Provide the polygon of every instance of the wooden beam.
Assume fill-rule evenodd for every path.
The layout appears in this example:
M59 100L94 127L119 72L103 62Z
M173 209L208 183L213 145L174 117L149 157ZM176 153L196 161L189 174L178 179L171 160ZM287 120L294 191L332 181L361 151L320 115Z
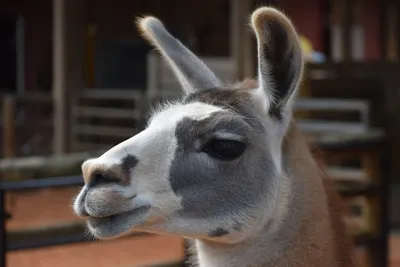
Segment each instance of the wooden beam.
M235 73L234 78L241 80L247 77L254 77L255 73L255 56L253 52L255 49L253 43L254 42L251 30L248 26L249 21L248 20L252 10L253 6L253 0L246 1L240 0L230 0L231 9L230 18L231 18L230 25L230 47L231 51L230 54L234 61L235 67Z
M16 134L16 127L15 123L16 115L15 117L16 105L16 101L14 97L10 95L8 95L3 98L2 114L3 128L3 151L4 149L3 156L5 158L11 158L16 156L16 142L15 138Z
M39 177L74 175L81 172L81 164L87 159L99 156L107 150L102 149L88 152L72 153L64 155L48 156L35 156L0 160L0 171L2 174L6 174L4 180L21 180Z
M243 68L243 75L242 79L247 78L255 78L256 74L257 50L256 46L255 37L250 27L248 26L249 22L249 17L252 11L254 4L252 0L242 1L246 4L243 8L245 13L244 16L244 21L242 26L243 28L243 50L242 52L244 65Z
M382 60L386 60L393 61L397 60L399 57L400 38L399 33L399 12L400 4L395 0L381 0L380 5L381 13L380 11L381 36L380 40L381 50L381 56Z
M354 0L351 12L352 12L352 23L351 30L352 28L351 37L351 52L352 60L355 61L365 60L366 55L365 54L365 45L366 43L364 19L365 10L364 5L364 0Z
M352 60L351 49L351 30L353 22L353 15L354 1L342 0L341 5L341 12L342 16L341 20L342 46L342 52L343 60L344 62L348 62Z
M388 46L387 44L389 33L388 19L387 20L388 11L387 7L390 1L391 0L381 0L380 2L379 0L380 6L380 44L381 60L385 60L387 59L388 51Z
M230 3L230 40L230 54L234 61L235 66L235 70L234 78L239 79L242 68L241 45L241 18L240 20L241 12L241 0L231 0Z
M73 132L77 134L87 135L98 136L102 136L117 137L127 139L133 136L138 132L132 127L126 127L108 126L104 126L85 124L77 124L73 129L72 127Z
M395 8L394 13L395 11L396 18L396 22L394 32L395 37L396 37L396 44L395 50L396 48L397 59L399 59L400 57L400 4L397 0L395 6Z
M69 108L74 99L71 97L77 94L75 92L84 88L84 48L85 32L84 9L84 1L76 0L53 0L53 89L54 111L54 129L53 152L59 154L69 152L71 135L70 130L71 116Z
M17 250L36 247L49 246L45 243L61 242L64 243L63 240L70 240L71 237L77 241L74 242L95 241L84 233L87 228L85 221L81 220L77 220L68 222L29 228L7 231L7 239L10 250ZM130 236L122 238L131 238L140 237L149 238L157 234L141 233L135 233ZM167 266L175 266L173 265L164 265ZM72 241L67 241L68 243Z
M76 116L90 118L88 117L107 118L127 119L132 120L138 120L142 119L142 115L140 111L136 109L120 108L93 107L91 106L78 106L80 107L76 107L72 108L72 113Z
M66 59L65 52L65 14L64 10L65 0L54 0L53 3L53 89L54 111L54 140L53 149L56 154L64 152L67 146L66 142L67 122L66 120L68 111L67 108L68 103L66 91L65 63Z
M398 15L398 8L399 6L398 1L392 1L394 0L390 1L386 7L387 11L386 21L387 23L388 32L386 43L387 47L386 49L387 53L386 58L387 60L392 61L397 60L399 56L398 53L397 47L399 46L398 31L399 30L398 23L399 18Z

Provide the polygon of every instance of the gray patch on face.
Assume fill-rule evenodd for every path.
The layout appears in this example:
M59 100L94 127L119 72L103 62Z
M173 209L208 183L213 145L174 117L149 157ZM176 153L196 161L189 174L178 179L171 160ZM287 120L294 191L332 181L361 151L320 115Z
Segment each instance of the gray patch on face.
M224 235L229 234L229 230L228 232L227 230L220 227L218 228L217 228L209 233L208 236L213 237L219 237Z
M173 192L181 198L183 208L180 212L180 216L195 218L209 218L241 214L256 207L258 202L266 197L273 189L272 178L275 173L275 168L269 152L267 140L265 136L265 129L259 120L251 114L251 110L238 105L236 111L241 110L247 114L239 113L217 112L207 119L199 121L186 118L177 124L175 134L177 141L177 149L171 165L169 178ZM212 137L213 133L222 131L245 137L248 141L246 150L241 157L232 161L223 161L211 157L201 149Z

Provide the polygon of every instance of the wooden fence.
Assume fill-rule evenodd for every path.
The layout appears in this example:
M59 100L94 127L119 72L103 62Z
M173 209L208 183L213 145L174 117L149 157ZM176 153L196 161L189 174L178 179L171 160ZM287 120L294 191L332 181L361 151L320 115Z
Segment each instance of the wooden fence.
M3 177L0 185L0 267L6 267L6 256L8 251L31 249L80 242L89 242L94 240L85 235L85 225L83 221L79 220L64 224L49 225L45 227L30 229L9 231L6 227L6 220L13 216L6 211L6 200L5 196L6 192L30 190L35 190L47 188L82 186L84 182L80 174L80 167L84 160L91 157L98 156L105 151L100 150L89 152L83 152L65 155L55 156L39 156L23 158L9 159L0 160L0 171ZM177 262L168 262L158 266L170 266L181 267L185 266L184 260ZM137 234L134 236L139 236L142 234Z
M51 153L51 141L53 129L52 116L52 108L53 102L50 94L32 94L23 96L11 95L6 95L2 96L2 115L1 119L2 135L2 151L3 157L9 158L19 156L26 154L47 154ZM29 146L34 147L24 153L24 147L29 149Z
M349 212L346 218L357 248L363 251L363 257L367 267L388 267L388 205L390 172L391 168L388 159L388 146L384 133L380 131L371 131L364 134L334 135L322 137L311 140L314 149L320 150L323 163L341 162L347 157L361 159L364 173L354 173L343 169L330 177L336 181L338 191L349 205ZM76 242L83 242L90 241L85 237L83 223L78 221L65 225L48 226L47 228L9 232L5 227L5 222L12 214L7 214L4 195L6 191L25 190L34 190L40 188L81 185L83 181L80 175L80 166L85 159L100 155L104 151L92 151L61 156L45 157L40 156L27 158L13 159L5 159L0 161L0 172L3 177L0 187L0 242L0 267L5 266L6 251L55 245ZM184 261L182 261L165 266L184 266ZM362 197L363 201L357 200Z

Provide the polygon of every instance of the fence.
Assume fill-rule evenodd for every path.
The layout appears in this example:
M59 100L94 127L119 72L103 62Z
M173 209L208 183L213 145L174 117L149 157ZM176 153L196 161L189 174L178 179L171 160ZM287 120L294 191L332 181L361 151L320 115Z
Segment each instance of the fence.
M354 239L357 246L366 247L369 262L374 266L384 267L388 266L388 204L389 192L388 188L391 175L390 155L385 135L380 132L367 130L364 134L357 131L350 134L337 134L312 141L315 147L329 154L325 162L328 166L335 157L338 164L352 156L351 161L359 158L362 162L363 173L350 170L343 168L339 169L326 168L328 174L337 180L339 193L346 199L350 199L361 196L365 198L370 212L364 218L370 227L356 234ZM0 161L0 172L15 170L21 170L26 179L26 173L35 173L36 177L46 177L51 176L55 178L33 179L19 181L4 181L0 183L0 201L1 221L0 238L1 246L0 250L1 256L0 267L5 266L5 256L7 251L54 245L88 241L83 234L83 227L78 225L71 227L72 231L67 235L59 235L56 230L51 234L46 235L47 239L42 238L41 242L32 242L33 239L20 237L23 242L11 245L7 240L7 233L5 227L5 220L10 217L5 210L5 201L4 194L8 191L13 191L51 187L75 186L82 184L82 178L78 176L63 176L80 172L80 165L83 160L94 155L82 153L78 155L69 155L61 158L53 157L49 158L13 159ZM48 170L62 172L57 174L51 173L50 176ZM12 138L13 134L7 134L8 138ZM177 263L181 267L184 263ZM356 183L353 178L359 179ZM363 177L359 180L360 173ZM353 182L349 183L352 178Z
M7 240L6 220L11 216L5 209L5 192L10 191L36 189L52 187L60 187L77 185L81 185L83 181L81 176L69 176L65 177L59 177L40 179L34 179L12 182L2 182L0 185L0 214L1 218L0 223L0 236L1 240L0 257L0 267L6 267L6 255L7 251L42 247L45 246L49 246L74 242L80 242L87 241L83 233L80 235L73 235L59 239L51 237L51 240L42 240L38 242L15 244L11 247Z
M72 243L94 241L85 235L85 226L83 222L76 223L37 230L18 231L18 235L9 233L6 228L6 221L13 215L7 213L5 196L6 192L16 191L35 190L47 188L68 187L79 186L83 185L83 178L79 175L74 175L80 172L80 166L85 159L98 156L105 150L94 150L96 151L74 153L56 156L36 156L25 158L14 158L0 160L0 172L2 176L2 180L0 186L0 267L6 267L6 255L8 251L21 250L67 244ZM178 262L171 266L184 266L184 262Z
M388 235L389 231L388 220L389 181L391 168L388 153L388 146L385 136L379 131L377 132L370 132L364 135L359 135L332 137L314 140L314 147L326 153L326 162L330 161L332 157L342 159L349 156L365 159L363 165L367 173L366 182L361 182L346 183L338 182L338 191L345 200L360 196L364 196L368 201L371 211L365 218L370 225L368 229L354 235L354 240L357 247L364 246L371 266L388 267ZM4 221L10 216L5 209L5 192L11 191L46 188L51 187L61 187L82 185L82 176L62 176L58 177L37 179L29 179L17 181L7 181L3 180L0 184L0 244L0 267L6 266L6 253L9 251L77 242L83 242L90 241L83 235L83 227L76 226L66 235L58 235L55 230L52 234L43 235L40 242L33 242L35 238L24 237L21 242L11 245L7 240L7 233ZM55 166L60 165L78 166L81 160L91 156L84 153L69 156L68 160L62 160L65 156L52 157L51 161L41 157L29 161L25 159L0 161L0 171L4 172L12 170L22 169L26 171L31 171L37 166ZM184 266L184 262L179 262L174 266ZM36 233L37 237L42 233ZM186 250L185 255L188 255Z
M94 241L84 234L84 226L79 224L71 225L67 228L54 229L53 231L46 231L45 235L41 236L40 240L36 241L32 236L23 236L19 242L12 244L8 243L8 238L6 226L6 220L12 216L5 209L5 193L8 191L17 191L37 189L48 188L75 186L83 185L83 178L79 175L77 176L71 176L55 177L8 182L4 182L0 183L0 214L1 218L0 223L0 267L6 267L6 256L8 251L20 250L67 244L81 242L87 242ZM181 262L164 264L159 266L166 266L185 267L185 259ZM43 233L37 232L39 233L32 233L37 237ZM56 232L61 232L62 229L62 235Z
M2 108L1 124L2 130L1 134L2 138L2 151L3 157L11 157L22 156L25 154L46 154L51 153L52 149L51 143L53 128L52 115L53 104L51 94L36 93L22 96L14 95L1 95L1 102Z

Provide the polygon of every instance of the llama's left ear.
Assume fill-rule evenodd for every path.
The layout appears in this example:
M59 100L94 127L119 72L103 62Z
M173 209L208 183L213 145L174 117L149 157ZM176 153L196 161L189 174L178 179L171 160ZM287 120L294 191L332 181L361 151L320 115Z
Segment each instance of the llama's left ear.
M144 18L139 19L137 23L142 34L146 39L160 51L171 67L186 93L190 93L204 89L220 87L221 83L210 69L195 55L178 40L170 34L164 26L161 21L154 17L149 16Z
M251 24L256 34L258 47L258 72L259 88L257 92L257 98L262 98L264 111L276 115L280 117L282 112L286 112L292 108L292 101L299 84L302 75L303 63L303 58L300 44L295 30L289 19L283 14L274 8L262 7L253 12L251 19Z

